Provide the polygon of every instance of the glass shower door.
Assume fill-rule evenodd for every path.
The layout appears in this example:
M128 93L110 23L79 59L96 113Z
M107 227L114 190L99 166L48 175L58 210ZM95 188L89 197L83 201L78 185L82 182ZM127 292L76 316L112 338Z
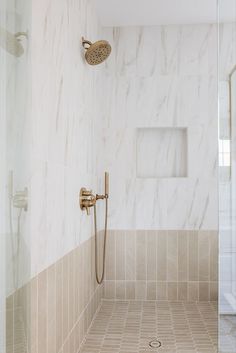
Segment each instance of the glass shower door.
M0 310L1 314L0 325L0 353L24 353L30 350L30 278L31 274L30 267L31 263L30 254L30 223L28 201L30 178L29 140L30 136L30 85L31 79L29 35L30 23L30 0L1 0L0 7L0 66L1 80L0 103L1 165L1 197L0 208L1 224L0 233L1 237L0 248Z
M219 213L219 227L220 245L219 254L220 258L219 279L219 291L220 295L219 300L219 352L230 353L236 352L236 35L236 0L230 3L221 0L219 4ZM231 11L232 17L231 21L225 21L225 14Z
M236 316L236 64L231 73L230 78L230 111L231 115L232 137L232 259L231 257L232 275L231 288L233 312L234 312Z
M6 55L5 51L0 49L0 78L1 76L0 85L0 166L1 164L0 173L0 201L1 199L0 206L0 353L6 353L6 337L5 333L6 321L6 313L5 300L6 296L5 283L5 241L6 237L5 218L5 182L6 160L5 156L6 146L6 141L5 137L6 135ZM6 21L6 7L5 0L2 0L0 7L0 28L5 27Z

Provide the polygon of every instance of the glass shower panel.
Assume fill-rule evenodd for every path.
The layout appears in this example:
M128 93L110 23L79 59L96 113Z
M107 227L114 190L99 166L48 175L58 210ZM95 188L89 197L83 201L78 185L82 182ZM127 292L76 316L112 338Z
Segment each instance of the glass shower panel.
M220 1L219 6L219 225L220 247L219 251L220 261L220 269L219 267L220 278L219 291L220 289L219 308L219 328L220 332L219 337L219 352L231 353L236 352L236 0L230 2ZM231 21L225 21L225 14L229 13L229 9L231 14Z
M4 294L1 287L1 306L0 310L6 312L1 317L1 352L13 353L17 352L22 353L29 351L30 339L30 278L31 274L30 267L31 263L30 254L30 224L28 202L30 175L29 141L30 137L30 85L31 79L29 35L30 31L30 0L1 1L0 7L1 19L0 29L1 83L0 101L1 105L1 132L4 136L1 140L1 235L1 273L5 272ZM5 315L5 324L2 322Z
M227 72L225 68L223 73L223 54L220 50L220 70L219 75L220 79L219 86L219 103L220 107L219 112L219 175L219 201L220 203L219 208L220 212L219 217L220 239L220 313L227 314L236 313L235 278L236 231L236 190L235 186L236 178L236 117L235 113L236 95L236 66L233 65L235 55L234 50L235 43L231 42L235 37L230 38L230 34L235 30L236 24L222 23L220 26L220 49L224 46L227 40L229 48L232 46L232 62L227 65L229 70L230 64L233 68Z
M231 297L230 302L233 309L232 311L236 314L236 64L231 73L230 78L230 106L231 124L232 130L231 134L232 140L232 181L232 240L231 261L231 271L232 275L231 280Z
M6 296L5 283L5 238L6 234L5 221L5 183L2 181L5 181L5 173L6 169L5 162L6 162L5 158L6 142L5 138L6 132L6 54L4 50L0 49L0 78L1 76L0 85L0 166L1 164L0 173L0 181L1 179L0 188L0 252L0 352L5 353L6 349L6 339L5 331L6 315L5 300ZM6 21L6 11L5 0L2 0L0 7L0 28L5 27Z

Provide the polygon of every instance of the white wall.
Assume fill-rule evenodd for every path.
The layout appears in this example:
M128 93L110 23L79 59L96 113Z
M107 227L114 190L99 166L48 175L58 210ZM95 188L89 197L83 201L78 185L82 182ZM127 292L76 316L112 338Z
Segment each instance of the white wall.
M218 169L217 142L217 27L213 25L193 25L189 26L166 26L146 27L106 28L102 34L112 42L113 55L106 65L106 79L104 83L105 88L103 117L105 126L103 133L104 150L100 156L101 169L107 168L111 173L111 193L109 227L116 229L218 229L217 173ZM136 129L141 127L155 128L162 127L185 127L188 131L188 178L141 179L136 177Z
M84 51L81 44L81 36L93 41L100 39L101 31L93 5L93 1L89 0L78 1L36 0L32 2L32 31L31 35L32 55L32 116L30 128L30 156L31 160L30 185L30 228L32 243L32 276L50 265L91 236L93 232L93 217L81 212L79 205L79 192L81 187L91 188L96 192L102 191L99 187L99 180L95 165L97 142L101 139L96 135L97 127L100 123L100 103L97 96L101 90L100 77L103 71L103 66L91 67L84 61Z

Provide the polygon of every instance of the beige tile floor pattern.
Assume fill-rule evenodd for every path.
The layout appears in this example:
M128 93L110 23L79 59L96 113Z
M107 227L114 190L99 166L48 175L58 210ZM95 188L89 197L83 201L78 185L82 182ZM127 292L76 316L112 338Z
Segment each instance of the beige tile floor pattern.
M202 302L196 303L180 302L122 301L124 302L103 301L102 305L93 322L83 345L80 350L80 353L143 353L147 352L186 353L210 353L217 352L217 304L213 302ZM149 347L149 342L153 339L159 339L163 345L159 348L155 349Z

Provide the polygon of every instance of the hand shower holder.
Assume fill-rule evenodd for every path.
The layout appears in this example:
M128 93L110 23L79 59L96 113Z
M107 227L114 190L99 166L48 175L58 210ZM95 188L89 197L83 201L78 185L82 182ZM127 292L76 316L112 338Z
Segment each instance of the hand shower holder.
M89 190L84 187L80 189L80 194L79 198L80 206L81 210L86 210L88 216L90 213L90 208L94 208L94 219L95 241L95 274L97 283L100 284L103 282L105 273L105 266L106 250L107 228L108 208L109 186L109 173L105 171L105 190L104 194L100 195L99 194L93 195L92 190ZM105 215L104 234L102 264L102 273L99 277L98 270L98 240L97 221L96 202L99 200L105 200Z

